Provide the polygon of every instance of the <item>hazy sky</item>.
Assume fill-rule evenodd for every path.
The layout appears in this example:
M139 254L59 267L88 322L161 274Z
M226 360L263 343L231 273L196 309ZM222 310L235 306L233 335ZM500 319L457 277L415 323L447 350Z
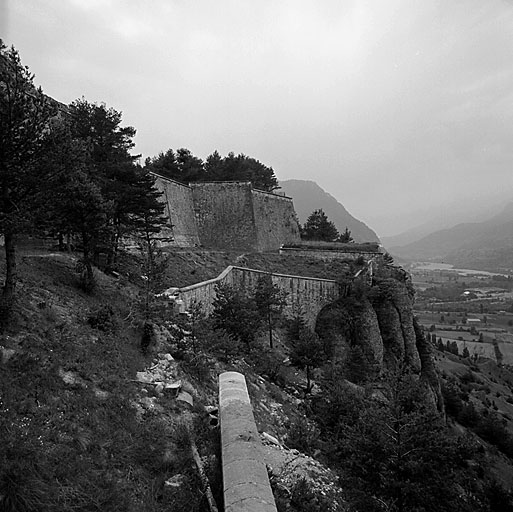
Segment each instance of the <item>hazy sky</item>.
M146 157L171 148L187 147L202 159L216 149L223 155L230 151L246 153L273 167L279 179L312 179L342 202L351 213L367 223L381 235L395 234L440 214L451 218L455 209L513 198L513 1L499 0L217 0L0 0L0 37L16 47L46 93L66 104L83 95L89 101L103 102L123 112L123 124L137 128L136 150Z

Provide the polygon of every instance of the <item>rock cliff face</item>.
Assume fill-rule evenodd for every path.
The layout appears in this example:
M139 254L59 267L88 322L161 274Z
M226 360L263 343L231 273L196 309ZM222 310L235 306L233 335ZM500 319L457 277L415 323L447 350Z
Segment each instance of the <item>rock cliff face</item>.
M414 293L408 275L401 269L393 267L383 267L375 275L371 285L356 282L348 295L325 307L317 317L316 330L342 368L342 377L351 378L355 373L355 365L359 365L361 370L356 373L371 380L377 378L387 371L395 371L405 367L417 374L427 383L432 390L433 401L440 408L440 387L431 354L431 348L414 319L413 310Z

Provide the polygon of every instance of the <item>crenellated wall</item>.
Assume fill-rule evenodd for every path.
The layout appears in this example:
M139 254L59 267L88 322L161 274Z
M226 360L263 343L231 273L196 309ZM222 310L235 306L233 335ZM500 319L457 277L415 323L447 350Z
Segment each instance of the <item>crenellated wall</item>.
M287 304L284 310L285 314L291 316L294 304L300 305L309 324L314 326L318 314L323 307L337 299L339 295L339 287L336 281L324 279L270 273L272 280L279 288L287 293ZM178 299L182 300L186 310L190 308L194 303L201 304L203 310L206 314L210 314L212 310L212 304L216 294L215 289L217 284L227 284L245 290L251 290L255 288L259 278L269 273L262 271L240 267L228 266L217 278L175 290Z

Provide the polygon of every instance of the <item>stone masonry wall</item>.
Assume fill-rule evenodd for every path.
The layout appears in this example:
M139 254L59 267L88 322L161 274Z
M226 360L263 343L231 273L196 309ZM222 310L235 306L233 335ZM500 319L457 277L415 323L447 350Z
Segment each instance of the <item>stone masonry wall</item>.
M162 245L192 247L200 245L200 239L194 213L192 189L188 186L167 178L151 173L156 179L155 187L162 192L162 199L166 206L164 213L168 217L168 222L163 228L159 236L162 240Z
M299 226L291 198L253 189L252 191L254 216L257 236L257 250L262 251L278 249L282 244L300 242Z
M196 219L201 242L205 247L220 248L236 248L242 250L257 250L257 236L253 208L252 188L250 183L232 182L217 182L215 183L197 183L191 184Z
M298 249L297 248L280 248L280 254L287 255L307 257L311 257L326 261L335 259L350 260L354 261L361 257L366 261L378 258L382 258L382 254L375 252L357 252L326 250Z
M300 240L298 223L291 198L253 189L251 182L229 182L193 183L188 186L168 178L152 173L156 180L156 188L162 192L162 199L166 206L165 213L169 220L168 224L164 226L159 237L163 245L192 247L200 244L208 248L230 249L236 248L242 251L258 251L275 250L285 243L295 243Z
M323 307L337 299L339 295L338 284L332 280L277 274L271 274L273 283L287 293L287 304L284 311L285 315L291 316L294 304L299 304L302 308L309 325L314 326L318 314ZM247 291L255 288L259 277L267 273L247 268L228 266L217 278L182 288L178 290L178 298L183 301L186 310L194 303L201 304L204 312L208 315L212 310L212 303L215 297L215 286L219 283L228 284Z

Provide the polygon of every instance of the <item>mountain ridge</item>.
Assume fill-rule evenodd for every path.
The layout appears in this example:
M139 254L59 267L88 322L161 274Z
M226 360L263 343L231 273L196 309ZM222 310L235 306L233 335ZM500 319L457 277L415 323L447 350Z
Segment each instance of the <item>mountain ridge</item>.
M292 197L294 201L294 207L301 223L304 224L307 218L314 210L321 209L325 212L328 217L336 226L339 232L343 232L347 226L356 242L380 242L378 235L362 221L356 218L348 212L346 208L333 196L320 187L314 180L302 180L292 179L279 182L282 191L287 195Z
M477 268L513 268L513 255L509 256L509 251L513 254L513 202L503 207L501 211L492 217L480 222L471 222L461 223L449 228L436 231L429 234L414 242L400 246L391 246L387 248L397 256L411 260L434 260L461 265L471 265Z

